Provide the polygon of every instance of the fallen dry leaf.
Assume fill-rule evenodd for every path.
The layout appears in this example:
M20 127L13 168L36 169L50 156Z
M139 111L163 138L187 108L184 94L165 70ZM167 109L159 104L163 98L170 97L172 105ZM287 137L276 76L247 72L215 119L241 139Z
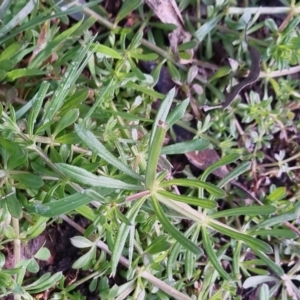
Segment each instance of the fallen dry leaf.
M175 0L166 0L162 1L158 0L146 0L147 5L151 8L156 16L164 23L174 24L177 28L168 35L169 36L170 44L173 52L177 57L178 51L178 45L184 42L190 41L192 35L184 29L184 23L182 17ZM183 61L186 63L189 61Z

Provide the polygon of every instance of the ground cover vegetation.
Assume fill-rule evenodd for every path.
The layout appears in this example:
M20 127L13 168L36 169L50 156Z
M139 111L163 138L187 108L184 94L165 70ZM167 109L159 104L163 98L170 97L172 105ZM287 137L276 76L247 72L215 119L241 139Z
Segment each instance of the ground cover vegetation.
M299 178L300 137L299 70L300 49L299 28L300 1L222 0L145 1L137 0L101 1L3 0L0 6L0 199L0 299L287 299L300 299Z

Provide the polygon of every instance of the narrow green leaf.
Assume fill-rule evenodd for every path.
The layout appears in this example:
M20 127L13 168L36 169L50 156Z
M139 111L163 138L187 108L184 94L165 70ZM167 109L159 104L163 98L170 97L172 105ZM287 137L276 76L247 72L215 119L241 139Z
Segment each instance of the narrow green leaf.
M146 170L145 181L146 189L147 187L150 191L151 190L153 189L156 175L156 170L160 153L166 130L166 124L162 122L158 122L155 132L155 134L153 137L153 141L150 145ZM152 130L154 130L154 127L152 127Z
M251 162L245 162L243 163L242 163L234 169L227 174L218 184L218 187L222 187L236 178L250 169L251 165Z
M130 229L131 227L124 223L122 223L119 228L112 253L111 261L112 265L111 267L112 271L111 272L113 276L116 274L116 271L119 261L121 255ZM137 201L136 201L126 214L127 219L131 220L133 223L141 207L145 200L146 199L141 199Z
M152 254L160 253L160 252L168 250L170 247L170 243L167 242L167 238L169 238L165 235L161 235L157 237L156 237L147 248L144 252L148 253L154 255Z
M280 279L285 273L284 271L280 266L280 265L271 260L264 252L262 252L255 248L252 248L253 252L267 265Z
M45 75L47 73L44 71L42 71L38 69L28 69L22 68L24 69L17 69L10 71L6 73L6 77L7 81L13 81L19 78L24 77L37 76L41 75Z
M194 32L193 36L197 38L198 42L202 42L205 38L216 26L219 21L223 18L223 14L221 14L214 17L210 20L202 25L196 32Z
M131 177L136 179L140 181L144 181L144 178L135 172L126 165L124 164L106 149L102 143L100 143L92 133L80 125L75 124L75 130L79 137L86 146L104 160L115 167Z
M160 222L166 231L184 247L196 255L202 254L200 249L197 245L192 242L173 226L166 216L154 194L153 193L151 197L153 206L157 217Z
M117 52L117 51L112 48L109 47L102 44L92 44L92 48L94 45L95 49L95 52L103 54L106 57L118 59L123 59L122 55Z
M4 0L1 2L0 11L0 19L2 19L5 13L9 8L10 6L13 2L13 0Z
M60 279L61 279L63 275L62 272L58 272L54 274L49 278L43 281L41 276L40 279L29 285L24 287L25 290L35 294L46 290L50 288L55 286ZM36 283L39 282L38 284Z
M116 218L120 220L122 222L129 226L132 226L133 224L133 222L129 220L126 216L119 211L118 207L115 207L113 211L114 211Z
M150 140L150 146L154 140L155 133L157 128L158 124L162 122L165 123L167 116L171 107L172 102L175 96L175 88L171 89L162 102L160 106L156 115L155 120L153 124L152 129Z
M142 1L140 0L125 0L122 5L122 6L117 15L115 22L115 24L117 24L123 19L129 15L132 11L136 9L141 5Z
M259 228L271 227L278 224L281 224L287 221L295 220L298 218L299 214L299 208L297 207L291 211L280 215L269 218L256 225L251 228L251 230L255 230Z
M71 27L63 31L62 33L57 36L52 40L47 42L45 46L34 58L29 65L29 69L39 68L44 61L52 54L56 51L56 48L60 46L62 43L66 42L69 37L82 25L82 20Z
M143 37L143 33L144 34L142 31L138 31L134 36L131 41L127 49L130 50L136 49L137 48L141 45L141 41Z
M58 200L43 204L27 206L26 208L29 209L39 215L47 217L54 217L67 213L80 207L80 206L88 204L94 200L90 197L90 196L83 193L76 193L74 194L66 197L59 200Z
M186 203L192 205L194 205L209 209L211 209L217 207L217 206L216 202L206 199L201 199L199 198L182 195L180 195L172 193L162 190L158 190L157 193L169 199Z
M13 22L12 21L11 27L12 25L13 30L8 34L3 34L3 30L0 34L0 44L2 44L7 41L18 35L18 34L26 31L31 28L35 28L36 26L44 23L48 20L49 20L62 17L74 13L81 11L83 7L91 7L100 2L99 0L95 0L97 1L93 1L83 4L85 5L75 6L70 8L53 14L53 8L51 7L47 10L45 10L38 15L24 23L20 25L19 25L21 21L27 15L22 15L21 19L17 18L17 23ZM30 1L30 3L34 3L35 6L36 4L36 0L32 1ZM7 32L6 24L5 28L5 32L7 33L10 29L9 28ZM2 27L1 30L3 29Z
M286 188L284 187L278 187L280 188L276 188L271 194L267 196L267 200L273 202L281 200L281 199L285 198L286 194Z
M129 81L126 85L126 87L131 88L135 90L143 93L154 98L160 99L164 99L165 95L162 94L157 92L152 89L149 89L149 88L136 83Z
M205 226L203 226L201 227L202 239L203 245L206 253L211 263L216 270L224 280L230 281L231 279L228 273L224 271L224 270L219 261L211 244L212 244L212 242L209 237L209 235L207 231Z
M82 71L87 64L90 57L93 53L92 51L88 51L93 40L93 39L86 45L81 47L78 51L71 64L69 64L67 71L66 71L62 80L58 88L54 93L51 100L45 108L45 112L43 118L43 124L53 119L55 115L58 111L63 105L66 98L70 90L73 85L82 72Z
M246 234L240 233L226 225L221 223L214 220L209 220L208 225L219 232L228 236L244 242L252 249L256 249L260 251L262 251L268 254L273 252L273 251L270 245L262 241L252 237Z
M154 53L150 53L144 54L133 51L131 52L130 53L130 57L140 60L149 61L153 61L157 59L158 57L158 55Z
M210 143L209 141L201 139L194 139L196 140L192 140L184 142L178 143L171 145L163 147L161 151L161 154L171 155L174 154L181 154L193 151L201 151L207 149Z
M231 72L231 68L229 66L225 66L223 67L219 67L215 73L208 79L208 82L212 82L213 80L223 77L227 75Z
M31 110L28 119L27 131L30 136L34 135L33 134L33 129L43 104L43 102L50 86L50 84L49 83L44 81L40 86L39 90L38 91L32 100L31 101L30 99L32 108Z
M23 148L17 143L4 138L0 136L0 146L4 148L7 152L8 161L7 165L8 169L13 170L23 165L26 165L27 161L27 156Z
M258 235L262 236L266 236L277 237L289 239L293 239L297 237L297 234L291 230L289 229L276 229L271 228L273 229L262 229L254 231L249 231L247 232L248 234L258 236Z
M79 144L81 141L76 132L72 132L58 137L54 140L55 143L64 144Z
M224 191L218 187L210 183L203 182L198 180L188 179L173 179L171 180L167 180L160 183L160 187L165 187L175 185L190 187L203 188L209 193L214 196L218 198L226 197L224 196L226 195Z
M94 259L96 251L96 246L93 246L89 251L80 257L72 264L72 268L77 269L79 269L85 267L87 265Z
M85 121L89 119L96 109L97 108L99 107L101 102L106 99L111 93L112 95L112 90L114 90L114 86L113 88L114 83L114 79L111 79L108 84L107 84L103 87L102 88L100 96L98 97L93 105L86 114L84 120Z
M256 205L258 206L241 207L230 209L229 209L211 214L210 217L215 218L227 217L231 216L250 215L269 215L275 212L277 208L271 205L260 206Z
M17 181L25 187L28 188L32 188L37 189L43 186L43 180L38 176L31 173L14 173L16 174L11 174L10 177L11 178L16 181Z
M203 173L201 177L201 181L206 181L207 177L214 171L219 168L223 166L225 166L237 160L240 156L241 155L237 154L233 153L228 155L223 158L222 158L213 164L208 167Z
M10 21L4 25L3 24L0 28L0 37L1 37L5 36L8 32L19 25L32 11L36 6L37 4L37 0L30 0Z
M15 42L5 47L5 49L1 52L0 57L0 61L6 61L8 60L18 52L21 48L21 44L19 42ZM2 64L1 67L3 66Z
M79 110L77 109L70 109L72 110L68 110L57 123L52 135L54 137L60 132L67 127L75 123L77 120L79 116Z
M11 194L5 198L5 199L9 213L15 218L21 218L22 216L22 208L20 202L16 196L16 195L17 194L13 193Z
M171 127L184 116L186 110L190 102L190 99L188 98L178 104L178 105L173 109L172 110L167 117L166 122L166 123L169 129Z

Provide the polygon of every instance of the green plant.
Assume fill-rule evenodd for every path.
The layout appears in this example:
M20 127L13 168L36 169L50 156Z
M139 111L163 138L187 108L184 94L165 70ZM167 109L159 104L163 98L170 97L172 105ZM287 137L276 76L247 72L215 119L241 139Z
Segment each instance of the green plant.
M275 79L278 74L291 74L298 62L298 17L293 14L298 11L298 3L290 4L291 13L280 27L270 19L260 20L258 11L232 8L227 0L208 7L206 20L188 17L186 26L192 35L192 41L179 45L179 58L187 60L189 51L198 45L203 61L196 59L194 67L188 67L176 59L162 41L174 26L150 21L151 15L140 2L124 1L113 22L109 21L104 8L95 1L82 7L70 6L65 12L50 1L4 1L0 7L3 23L0 28L0 94L1 98L0 147L1 185L0 217L1 249L5 254L12 247L14 264L7 268L8 256L0 254L0 296L14 294L15 299L30 299L49 290L53 299L84 299L79 287L84 285L102 299L172 299L238 299L243 297L239 288L256 288L258 283L273 282L273 287L263 284L259 287L261 300L273 297L300 297L296 284L299 279L297 218L299 213L297 178L299 150L294 148L297 108L297 81L282 78L283 91ZM249 33L254 34L266 25L272 33L264 40L249 38L249 43L258 48L262 56L261 90L240 95L228 110L212 110L193 128L187 120L197 113L201 104L215 105L222 101L223 91L239 74L235 65L248 66L243 34L249 21ZM70 224L84 236L71 236L72 247L78 248L78 256L70 265L81 275L70 283L63 272L48 272L37 278L43 261L51 256L44 244L30 258L22 257L22 251L26 245L62 222ZM222 157L197 177L186 168L187 178L175 178L169 160L170 155L203 150L209 147L221 148ZM241 176L255 185L265 178L279 177L288 173L291 188L274 183L259 191L260 206L235 195L229 184ZM165 96L155 89L165 60L180 92L176 94L174 88ZM213 58L213 43L218 39L234 61L229 67L221 68L208 62ZM196 135L193 140L164 146L173 124L179 125ZM140 71L139 60L152 61L161 56L163 61L148 75ZM121 27L122 21L137 7L140 16L132 28ZM215 180L210 176L217 168L230 166L231 170L223 179ZM67 16L81 10L93 17L71 23ZM197 73L196 65L219 70L207 79ZM97 21L108 29L94 36L91 29ZM78 216L89 221L85 228L73 221ZM161 100L159 110L153 110L155 99ZM186 1L179 6L183 9L194 3ZM179 102L180 95L194 97ZM286 147L282 149L277 137L282 138ZM143 30L148 26L148 41ZM60 29L61 24L67 24L67 30ZM243 14L239 19L232 14Z

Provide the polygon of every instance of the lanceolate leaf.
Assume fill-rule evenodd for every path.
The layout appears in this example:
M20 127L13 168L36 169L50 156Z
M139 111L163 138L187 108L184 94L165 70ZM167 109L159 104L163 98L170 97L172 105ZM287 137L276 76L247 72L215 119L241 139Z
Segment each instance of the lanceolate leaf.
M174 154L180 154L193 151L200 151L205 149L209 146L210 142L206 140L200 139L196 139L198 140L192 140L167 146L163 147L161 151L161 154L171 155Z
M39 215L41 215L47 217L55 217L69 212L81 206L89 203L93 201L93 200L90 196L83 193L77 193L70 196L68 196L62 199L43 204L28 206L26 206L27 209Z
M190 100L191 99L187 98L175 107L169 114L166 120L166 121L168 128L169 128L182 118L184 115L187 107L188 107Z
M95 175L84 169L79 167L61 163L56 164L56 165L60 171L70 178L76 181L76 182L81 183L88 186L97 187L108 187L117 189L134 190L141 190L144 188L141 186L135 185L126 183L126 182L103 176L99 176Z
M273 251L269 244L266 243L262 241L252 237L246 234L244 234L233 229L228 226L218 222L214 220L210 220L208 223L209 226L214 229L221 233L226 235L232 238L234 238L238 240L242 240L244 242L250 247L253 249L258 249L256 250L262 251L268 254L273 252Z
M250 215L269 215L275 212L276 211L276 207L269 205L265 205L267 206L256 206L242 207L231 209L225 210L215 213L211 214L210 217L215 218L227 217L231 216Z
M80 125L75 124L75 130L79 137L89 149L95 153L100 157L110 164L114 166L118 169L122 171L124 173L132 177L141 181L145 180L138 174L131 169L126 165L124 164L110 152L107 150L101 142L97 140L95 136L89 131Z
M117 236L115 241L111 259L112 263L111 272L113 276L116 274L116 271L119 261L121 255L131 226L128 225L124 223L122 223L118 231ZM139 211L142 204L144 203L145 199L141 199L137 201L134 204L126 214L126 218L132 222L134 222L135 219Z
M192 205L194 205L209 209L211 209L217 207L217 203L213 201L206 199L201 199L199 198L182 195L179 195L165 191L161 190L159 190L158 193L165 197L173 200L183 202Z
M170 90L170 91L162 102L156 115L155 120L152 126L152 130L150 140L150 144L153 142L157 126L158 126L159 122L164 122L165 124L167 116L171 107L172 102L175 96L175 88L174 88Z
M225 192L223 190L216 186L210 183L203 182L198 180L188 179L171 179L173 180L164 181L160 183L160 184L161 187L165 187L175 185L190 187L203 188L209 193L212 195L216 197L221 198L225 196Z
M154 183L156 174L156 170L160 153L161 147L165 136L166 124L162 122L158 122L157 126L153 140L153 141L150 145L150 146L147 165L146 171L145 182L146 187L150 190L153 188ZM155 128L153 127L152 131Z
M237 160L240 156L240 155L233 153L235 154L232 154L228 155L214 163L207 168L206 169L203 173L201 177L201 181L206 181L207 177L215 170L223 166L225 166Z
M240 175L244 173L250 169L251 163L252 162L244 162L234 169L227 174L218 184L219 187L222 187L239 176Z
M209 235L205 226L202 226L201 231L202 235L202 239L203 243L206 253L209 258L211 263L219 274L221 275L223 279L227 280L231 280L230 276L224 270L219 261L211 244L212 242L209 237Z
M199 247L192 242L173 226L164 213L155 195L151 196L154 209L157 217L160 222L168 233L175 239L184 247L192 252L197 255L201 254L201 251Z

